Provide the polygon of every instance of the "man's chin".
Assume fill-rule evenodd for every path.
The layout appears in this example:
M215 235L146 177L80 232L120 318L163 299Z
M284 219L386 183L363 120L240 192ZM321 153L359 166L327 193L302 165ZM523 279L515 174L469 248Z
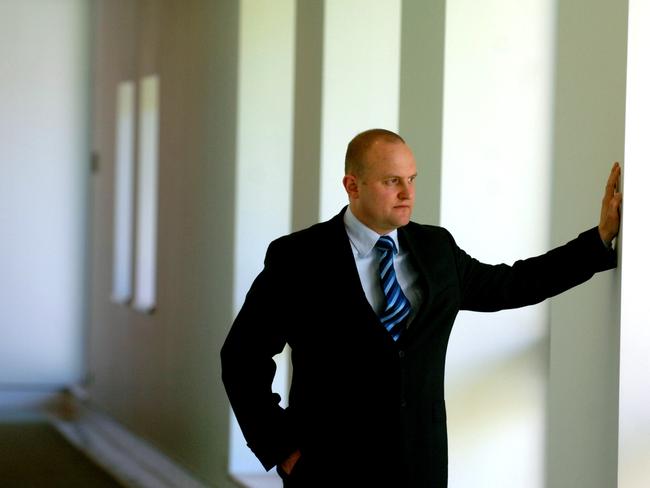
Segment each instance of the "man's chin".
M411 213L410 211L402 215L401 215L397 217L393 220L393 223L395 227L401 227L408 224L410 221Z

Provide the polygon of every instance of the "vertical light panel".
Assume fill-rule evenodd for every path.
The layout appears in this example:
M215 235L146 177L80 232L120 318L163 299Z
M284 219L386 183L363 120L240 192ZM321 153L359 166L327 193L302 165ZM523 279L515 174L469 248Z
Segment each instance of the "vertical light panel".
M548 241L551 94L552 4L544 0L491 0L480 2L457 0L446 4L444 93L443 107L441 224L451 231L460 246L475 257L487 263L507 263L545 251ZM495 314L461 313L456 321L449 346L447 376L447 398L450 456L450 487L540 488L543 484L543 473L547 311L545 305Z
M136 243L134 307L141 311L150 312L155 308L156 300L156 253L158 197L158 146L159 116L159 79L157 75L152 75L141 79L140 84L138 140L137 208L137 238Z
M135 83L131 81L125 81L118 84L116 100L115 180L113 274L112 300L119 303L126 303L132 298L133 233L133 196L135 113Z
M622 488L647 488L650 478L650 357L650 315L648 278L650 274L648 215L650 200L648 196L648 184L650 180L650 64L647 49L650 44L650 3L643 0L629 0L629 18L626 122L624 206L621 263L621 321L620 354L618 486Z
M344 170L344 158L347 144L352 137L363 130L378 127L394 130L398 130L399 96L401 0L384 0L370 3L366 0L328 0L325 4L322 129L320 195L320 219L326 219L337 213L348 200L342 185Z
M294 67L296 0L242 0L240 4L240 32L236 186L234 280L234 311L238 311L252 282L262 268L266 249L270 241L289 232L291 224L292 180ZM232 474L264 473L263 467L247 446L235 417L231 415L229 467ZM286 406L288 387L288 356L286 352L275 358L278 367L272 389L280 394Z
M19 385L27 389L76 383L83 376L84 312L86 300L85 257L89 140L88 108L91 66L89 60L90 3L83 0L61 0L54 2L27 2L20 0L1 0L0 5L0 355L0 385Z

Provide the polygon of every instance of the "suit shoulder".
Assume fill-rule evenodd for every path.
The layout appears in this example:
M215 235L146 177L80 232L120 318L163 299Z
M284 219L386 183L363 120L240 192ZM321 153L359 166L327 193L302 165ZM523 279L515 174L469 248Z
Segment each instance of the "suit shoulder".
M408 233L414 238L423 239L444 240L454 242L453 236L451 234L446 228L439 226L419 223L411 221L404 227L404 231Z
M335 218L331 220L314 224L308 227L277 238L269 244L269 250L295 253L302 250L313 248L332 239L342 228L342 219L339 226Z

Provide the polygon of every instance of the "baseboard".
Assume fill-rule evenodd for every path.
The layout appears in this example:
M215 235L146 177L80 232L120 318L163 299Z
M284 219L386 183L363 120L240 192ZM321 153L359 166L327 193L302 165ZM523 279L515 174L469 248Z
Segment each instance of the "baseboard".
M67 402L74 404L52 412L50 418L53 424L68 440L128 488L209 488L204 484L154 447L138 437L112 419L96 411L77 398L83 396L83 391L68 392Z
M49 385L35 386L27 385L23 386L9 385L0 385L0 410L18 412L40 411L47 408L52 408L52 406L58 404L60 400L61 385Z

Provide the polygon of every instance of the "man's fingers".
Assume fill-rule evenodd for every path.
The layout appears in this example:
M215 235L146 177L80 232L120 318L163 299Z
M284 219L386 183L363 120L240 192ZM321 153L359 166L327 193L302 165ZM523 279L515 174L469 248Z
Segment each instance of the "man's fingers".
M610 213L615 213L617 214L620 208L622 200L622 193L616 188L612 194L607 196L605 201L609 209Z
M616 192L611 202L611 206L617 214L619 213L622 201L622 193L618 192Z
M605 197L608 199L612 197L618 188L618 183L620 175L620 166L618 162L615 162L611 170L606 186L606 193Z

